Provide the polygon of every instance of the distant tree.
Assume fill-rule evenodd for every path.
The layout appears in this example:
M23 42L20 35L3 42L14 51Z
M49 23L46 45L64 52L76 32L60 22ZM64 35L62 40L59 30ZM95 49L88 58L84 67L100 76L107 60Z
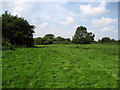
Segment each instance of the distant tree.
M47 34L43 37L47 40L48 39L54 39L55 36L52 34Z
M65 41L65 38L64 38L60 36L59 36L55 38L55 41Z
M71 41L70 38L66 38L65 40L69 42Z
M114 39L110 39L109 37L104 37L100 40L98 40L98 43L107 43L116 44L117 42L118 41Z
M87 32L87 28L82 26L78 27L76 31L74 37L73 35L73 39L72 42L78 44L89 44L93 42L94 40L95 35L90 32Z
M53 44L53 40L55 36L52 34L46 34L43 38L39 37L38 38L34 38L34 42L36 45L45 44L45 45L48 44Z
M106 43L111 42L111 39L108 37L104 37L101 39L101 43Z
M34 44L37 45L43 44L42 39L41 37L37 37L39 38L34 38Z
M115 39L111 39L111 42L116 42L116 40Z
M45 45L49 44L53 44L53 43L52 39L47 39L44 43Z
M29 47L34 46L34 42L33 35L35 26L29 24L28 21L21 17L16 16L12 16L11 14L6 11L4 12L6 13L2 14L2 35L4 39L8 39L12 45L20 46L24 46L22 45Z

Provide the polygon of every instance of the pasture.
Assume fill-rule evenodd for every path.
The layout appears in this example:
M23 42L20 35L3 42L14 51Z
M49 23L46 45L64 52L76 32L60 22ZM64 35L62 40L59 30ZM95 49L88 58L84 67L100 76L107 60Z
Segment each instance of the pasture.
M2 52L3 56L2 57L2 82L3 88L117 88L118 86L118 45L96 44L76 45L78 44L54 44L52 45L39 45L35 48L16 48L16 50L7 50Z

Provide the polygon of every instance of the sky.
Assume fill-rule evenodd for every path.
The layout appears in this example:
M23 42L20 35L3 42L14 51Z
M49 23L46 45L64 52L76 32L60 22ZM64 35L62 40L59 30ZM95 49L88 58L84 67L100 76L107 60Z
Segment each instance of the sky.
M34 34L34 38L37 37L42 37L46 34L54 34L57 38L57 36L61 36L67 38L71 38L72 40L72 36L74 36L76 29L79 26L84 26L86 27L88 32L93 32L91 33L95 34L95 40L101 39L101 38L105 37L109 37L112 39L118 39L118 2L104 2L106 1L98 2L71 2L67 0L66 0L63 2L23 2L23 0L19 0L18 2L3 2L2 5L2 9L1 14L5 12L6 10L10 12L13 15L17 15L20 17L24 17L29 23L30 24L35 25L36 28L34 29L35 33Z

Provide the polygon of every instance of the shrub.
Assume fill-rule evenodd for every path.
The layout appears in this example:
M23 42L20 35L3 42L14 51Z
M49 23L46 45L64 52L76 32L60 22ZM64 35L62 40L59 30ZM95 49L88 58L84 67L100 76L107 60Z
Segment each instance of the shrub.
M46 40L44 43L45 45L49 44L53 44L53 41L50 39Z
M8 39L4 39L3 37L2 42L2 50L14 50L15 48L15 46L11 44L9 40Z

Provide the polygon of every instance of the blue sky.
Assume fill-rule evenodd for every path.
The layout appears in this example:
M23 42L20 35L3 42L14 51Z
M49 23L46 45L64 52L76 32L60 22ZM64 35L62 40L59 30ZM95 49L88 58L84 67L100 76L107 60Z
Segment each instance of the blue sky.
M21 1L17 2L3 2L2 7L2 12L3 14L5 10L8 10L12 15L16 15L16 14L21 17L21 16L28 20L30 24L32 24L36 26L35 30L34 37L42 37L46 34L53 34L56 36L62 36L66 38L71 38L72 40L72 36L74 36L76 29L79 26L85 26L88 30L89 31L95 34L95 40L101 39L103 37L108 37L116 39L118 39L118 3L116 2L74 2L64 1L66 2L24 2Z

